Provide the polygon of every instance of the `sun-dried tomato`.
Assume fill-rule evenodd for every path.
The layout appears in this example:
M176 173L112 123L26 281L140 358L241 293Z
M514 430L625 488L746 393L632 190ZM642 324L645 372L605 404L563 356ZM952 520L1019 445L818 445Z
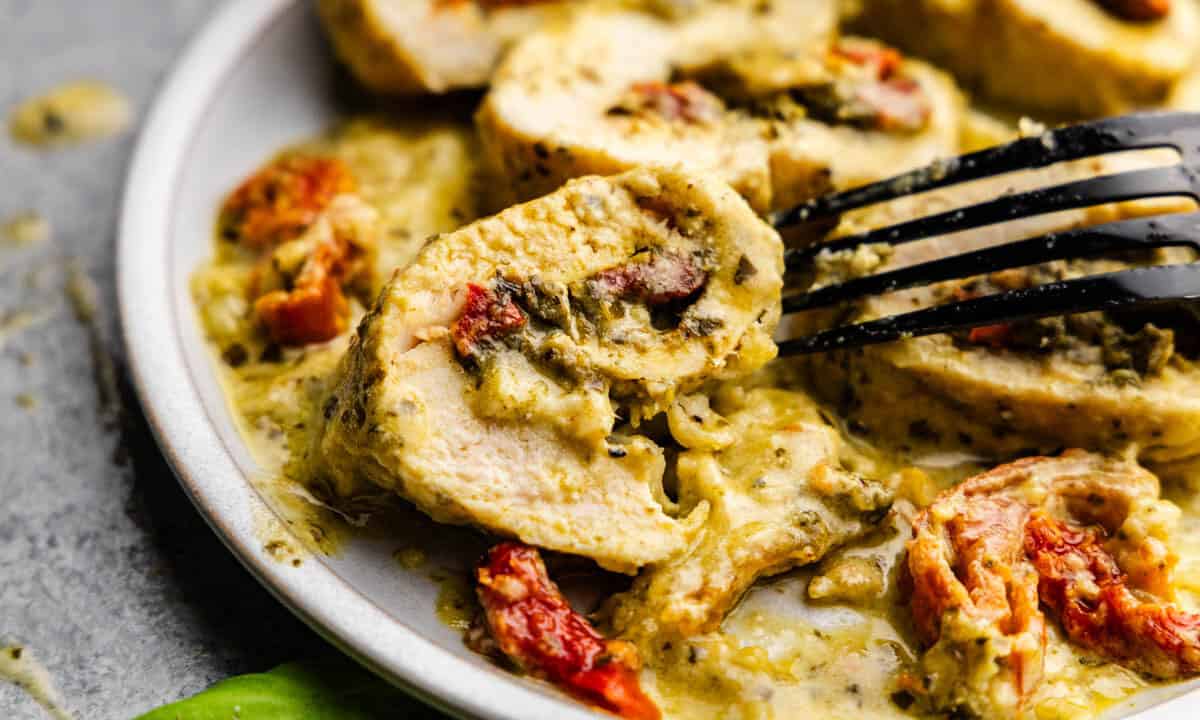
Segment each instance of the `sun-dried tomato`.
M971 329L967 336L967 341L972 344L989 346L994 349L1002 349L1010 343L1013 327L1009 324L995 324Z
M1056 614L1071 640L1122 664L1158 678L1171 679L1200 674L1200 615L1186 612L1166 601L1156 601L1144 591L1136 594L1128 587L1128 578L1104 546L1106 535L1099 527L1080 528L1053 518L1042 512L1035 512L1025 526L1025 550L1038 569L1040 601Z
M1112 13L1123 19L1140 22L1156 21L1164 18L1170 14L1172 5L1171 0L1097 0L1101 5Z
M864 69L869 77L850 86L844 99L844 112L854 117L867 116L873 129L884 131L916 132L928 124L932 111L928 97L919 83L899 73L903 63L903 55L895 49L872 42L845 40L834 45L830 52L834 58L851 63Z
M524 326L527 320L525 315L511 298L474 283L468 285L466 302L462 313L452 328L452 336L456 349L462 357L472 357L477 353L481 345L517 330Z
M221 232L228 239L255 249L263 249L297 238L314 223L336 196L354 191L355 182L347 166L336 158L308 156L289 156L270 164L246 180L226 200L221 212Z
M1186 613L1171 604L1171 572L1176 561L1160 536L1129 537L1122 529L1136 506L1158 501L1158 480L1132 462L1069 449L1057 458L1028 457L976 476L947 491L914 519L914 538L908 545L907 567L914 624L921 641L930 646L948 631L951 640L1004 638L983 661L1016 689L1010 708L1018 708L1037 686L1046 639L1043 611L1058 619L1071 641L1146 674L1168 679L1200 674L1200 615ZM952 709L961 677L944 677L937 698L941 709ZM905 687L919 695L931 689L919 683ZM937 673L947 673L945 663L934 666ZM963 666L966 677L977 668ZM951 658L962 648L951 646ZM968 623L953 622L964 615Z
M875 79L882 81L887 80L896 75L903 61L903 56L897 49L871 42L851 41L843 41L834 45L831 50L832 54L865 68L873 68Z
M639 110L650 112L670 121L681 121L691 123L711 122L718 118L723 110L723 105L717 97L694 82L665 83L656 81L635 83L631 89L631 100Z
M306 261L290 290L275 290L265 293L255 301L254 309L273 341L281 345L296 346L329 341L347 329L349 305L342 288L351 248L346 240L335 235L327 242L320 244Z
M502 652L529 673L552 682L583 701L630 720L658 720L661 716L658 709L640 687L637 674L639 664L636 651L629 643L604 639L582 615L572 609L550 577L536 548L516 542L505 542L492 548L477 569L478 593L490 632Z
M1045 619L1039 608L1034 569L1024 556L1020 526L1029 509L1025 504L1006 497L975 497L949 492L915 518L913 541L908 544L907 568L912 587L910 602L914 625L923 643L931 646L940 639L943 617L952 610L961 613L996 637L1006 638L1010 653L1001 658L1011 673L1011 685L1020 703L1030 696L1042 678L1045 638ZM985 484L986 475L967 483L970 491L970 483Z
M655 254L644 262L631 262L601 271L588 279L588 286L593 295L604 300L632 300L651 305L660 305L687 298L703 287L707 281L707 275L697 261L690 256L667 252Z
M861 85L855 93L856 100L875 110L875 129L887 132L915 132L925 127L928 123L932 110L927 98L919 84L910 78L902 77L894 77L889 79Z
M994 349L1002 349L1010 345L1014 328L1012 324L1006 323L1000 323L974 328L968 331L966 339L971 344L988 346ZM961 302L981 297L982 293L959 286L953 289L953 300Z
M313 343L328 342L347 328L348 303L337 282L328 276L322 280L290 291L273 291L255 301L255 310L273 341L285 346L300 346Z

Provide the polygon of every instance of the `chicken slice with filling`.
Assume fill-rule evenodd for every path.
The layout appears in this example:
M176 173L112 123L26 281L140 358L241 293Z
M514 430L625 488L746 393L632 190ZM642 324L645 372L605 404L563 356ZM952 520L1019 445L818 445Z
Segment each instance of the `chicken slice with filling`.
M680 552L703 508L682 519L663 492L664 453L656 444L624 427L661 412L678 396L710 380L751 372L775 356L771 334L779 316L782 264L781 240L734 192L714 178L644 168L611 178L588 177L570 183L555 193L431 240L412 263L397 272L361 325L340 370L335 391L327 403L318 452L335 491L352 493L359 478L396 491L440 522L470 523L541 547L593 558L606 568L628 572Z
M942 0L865 0L859 3L860 13L850 26L897 44L944 67L989 98L1050 115L1085 117L1117 114L1164 102L1174 85L1193 67L1200 35L1200 12L1194 2L1177 0L972 0L965 2Z
M681 164L690 169L717 173L761 211L784 207L833 188L861 184L956 152L959 140L962 101L952 82L937 71L870 41L848 38L836 42L804 13L810 2L774 3L763 13L736 5L716 5L674 25L637 13L585 12L567 23L531 35L516 46L503 63L476 118L490 165L511 183L516 198L534 196L578 175L621 171L640 164Z

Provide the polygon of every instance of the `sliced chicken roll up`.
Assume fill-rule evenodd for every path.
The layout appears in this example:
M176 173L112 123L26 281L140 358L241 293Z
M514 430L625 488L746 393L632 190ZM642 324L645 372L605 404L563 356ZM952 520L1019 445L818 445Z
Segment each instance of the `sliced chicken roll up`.
M1000 458L1032 449L1047 451L1066 445L1098 450L1134 444L1142 461L1165 473L1165 464L1200 458L1200 349L1195 340L1200 324L1193 310L1182 308L1158 312L1093 313L985 327L962 333L911 339L862 350L839 352L810 360L813 383L842 407L864 432L896 438L913 447L930 442ZM916 292L899 293L863 303L852 318L857 321L906 312L918 306L943 303L1130 267L1124 260L1067 261L999 273Z
M1193 65L1200 42L1200 12L1190 0L871 0L861 0L861 14L851 24L947 68L987 96L1032 110L1072 116L1102 116L1164 102L1174 85Z
M445 92L453 89L485 86L503 51L517 38L566 13L570 2L546 0L319 0L318 6L322 20L338 55L367 88L381 93L400 93Z
M771 334L778 319L782 268L782 241L734 192L714 178L645 169L610 178L581 178L553 194L432 240L412 264L398 271L360 327L325 410L326 425L318 447L331 481L345 491L360 477L402 494L438 521L471 524L545 548L594 558L604 567L627 572L670 556L683 549L689 530L661 489L665 462L661 449L644 437L621 431L619 418L635 424L667 407L677 396L709 380L749 373L775 356Z
M963 333L915 338L857 350L819 354L800 360L812 390L837 407L860 432L903 451L962 451L1000 461L1033 451L1051 452L1067 446L1102 452L1135 443L1139 459L1161 475L1174 477L1165 465L1200 456L1200 345L1195 340L1200 327L1195 311L1183 307L1159 312L1094 313L989 327ZM1190 203L1157 200L1105 205L1040 216L890 247L879 245L817 256L817 287L1007 242L1164 211L1190 209ZM1196 256L1191 250L1175 248L1117 257L1062 261L872 297L838 309L790 316L784 336L793 337L833 324L862 322L965 299L1057 281L1142 266L1188 262ZM1050 185L1158 164L1158 154L1099 157L927 193L848 214L833 235L851 234Z
M584 13L565 25L534 34L516 46L502 65L476 118L488 159L518 199L541 194L578 175L621 171L640 164L682 165L691 170L713 172L731 184L759 211L784 207L830 189L865 183L957 151L961 113L960 95L948 79L928 66L902 59L895 51L865 40L845 39L832 43L830 33L813 31L812 13L826 12L824 2L773 3L762 11L735 5L715 5L675 25L636 13Z
M609 6L652 15L668 22L686 19L707 6L762 7L760 0L317 0L321 19L339 57L368 89L387 94L436 93L486 86L505 51L523 36L566 19L574 11L588 5ZM791 14L794 19L829 30L835 21L831 0L820 0L826 9L819 17ZM782 0L780 6L813 6L815 0Z

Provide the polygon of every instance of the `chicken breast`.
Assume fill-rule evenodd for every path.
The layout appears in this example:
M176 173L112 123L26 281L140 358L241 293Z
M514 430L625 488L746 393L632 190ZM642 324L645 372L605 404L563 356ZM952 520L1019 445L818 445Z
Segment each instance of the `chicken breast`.
M664 461L661 449L644 437L616 430L618 416L635 423L666 408L677 396L707 381L751 371L775 356L771 334L778 318L782 268L782 241L734 192L714 178L644 168L613 178L585 177L550 195L432 240L410 265L397 272L361 325L327 405L318 451L332 485L348 493L359 477L400 493L438 521L471 524L548 549L592 557L604 567L627 573L683 550L690 527L704 512L677 520L662 488Z
M1185 1L1158 3L1073 0L861 0L861 14L851 23L856 29L883 38L947 68L991 99L1015 104L1032 111L1075 117L1110 115L1164 102L1173 86L1193 64L1200 41L1200 15L1194 2ZM1164 17L1138 11L1147 5L1168 8Z
M757 579L816 562L834 548L868 532L890 509L892 495L885 486L845 470L841 464L842 441L836 430L823 420L815 404L801 393L760 388L746 395L739 408L699 437L691 425L707 414L692 408L670 415L673 434L694 446L679 456L677 471L680 502L685 507L708 505L708 517L688 552L641 575L630 591L614 598L610 621L620 636L634 641L654 656L660 653L665 639L687 638L717 630L728 612Z
M338 55L367 88L380 93L400 93L445 92L453 89L485 86L505 47L519 37L566 13L570 3L549 1L505 0L480 1L470 0L319 0L318 7L323 22Z
M783 207L832 188L861 184L957 151L962 100L951 82L939 72L876 44L849 39L833 44L821 21L829 12L825 2L774 3L762 12L736 5L715 5L676 25L635 13L584 13L560 27L536 33L516 46L502 65L476 119L489 163L506 182L514 198L525 198L547 192L569 178L586 174L618 172L642 164L673 165L719 174L760 211Z
M1095 314L900 341L859 350L829 353L800 360L812 389L843 412L860 432L905 451L967 451L987 458L1004 459L1033 451L1050 452L1065 446L1101 451L1136 443L1141 461L1167 477L1166 464L1200 456L1200 371L1196 370L1195 319L1187 312L1133 315ZM828 284L1026 237L1152 213L1186 209L1190 204L1169 200L1111 205L1053 214L888 248L859 248L857 252L820 257L817 284ZM1114 260L1064 262L868 298L841 312L836 322L862 322L946 302L1073 277L1121 270L1131 266L1188 261L1191 251L1173 250ZM1100 157L1039 171L934 192L858 212L846 218L837 233L851 233L963 206L1009 193L1157 163L1158 155ZM832 320L827 312L789 317L785 337L809 332Z
M318 13L339 57L368 89L385 94L438 93L486 86L498 62L511 45L529 33L565 20L575 10L588 4L587 0L318 0ZM651 14L666 21L682 20L708 5L750 6L755 0L595 0L591 3ZM831 9L815 21L828 29L834 24ZM812 0L799 0L793 4L811 4Z
M1046 452L1066 445L1098 450L1136 444L1141 461L1168 475L1167 467L1200 456L1200 370L1196 368L1195 318L1187 314L1091 314L987 327L956 335L922 337L859 350L837 352L809 361L810 380L866 434L885 437L907 449L935 447L970 451L986 457L1005 458L1034 449ZM923 292L908 292L864 302L854 320L861 321L912 310L916 304L939 303L1129 267L1121 261L1057 263L1030 270L1009 271Z

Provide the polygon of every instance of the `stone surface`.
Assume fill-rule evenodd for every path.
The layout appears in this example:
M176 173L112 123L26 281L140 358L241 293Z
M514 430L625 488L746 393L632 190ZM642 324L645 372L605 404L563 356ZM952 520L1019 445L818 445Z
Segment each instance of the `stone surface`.
M13 143L6 130L0 138L0 222L31 209L50 221L52 240L31 246L13 246L0 239L0 328L0 370L0 645L15 642L31 648L51 672L68 708L81 720L124 720L233 674L265 670L281 662L334 652L258 585L229 554L188 502L155 446L124 377L113 298L114 230L126 165L137 127L117 138L77 148L41 152ZM0 0L0 114L6 116L20 101L65 81L88 78L108 82L130 97L141 119L176 55L218 4L212 0ZM0 684L0 717L21 720L44 716L15 686ZM85 277L96 283L97 311L93 320L78 312L68 289L87 285ZM435 717L415 704L395 717Z

